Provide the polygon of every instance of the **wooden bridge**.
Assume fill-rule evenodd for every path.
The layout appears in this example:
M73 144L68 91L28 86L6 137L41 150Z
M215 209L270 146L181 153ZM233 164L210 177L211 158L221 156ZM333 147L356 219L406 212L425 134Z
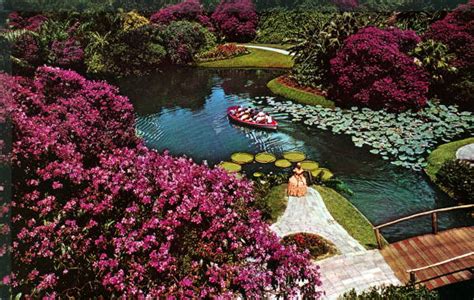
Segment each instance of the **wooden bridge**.
M404 283L424 284L429 289L434 289L446 285L466 280L474 279L474 226L446 230L442 232L438 232L438 215L444 212L462 209L470 209L474 208L474 204L437 209L412 215L373 227L379 248L385 260L389 264L400 281ZM428 215L431 215L432 225L432 233L420 236L413 237L402 241L386 245L380 233L380 229L405 221Z

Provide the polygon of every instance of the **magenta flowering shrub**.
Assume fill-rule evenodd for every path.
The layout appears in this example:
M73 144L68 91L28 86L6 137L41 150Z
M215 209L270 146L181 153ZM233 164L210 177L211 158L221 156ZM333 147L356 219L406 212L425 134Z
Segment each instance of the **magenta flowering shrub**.
M344 105L366 106L375 109L384 109L397 112L413 109L417 110L426 105L429 82L425 71L416 65L413 59L405 53L410 50L421 40L413 31L405 31L398 29L392 29L384 30L373 27L367 27L346 39L344 45L331 61L331 72L334 79L334 86L330 91L331 96Z
M71 37L66 40L62 41L57 40L52 43L50 51L51 53L51 64L62 67L77 67L83 63L84 57L84 52L81 46L80 42Z
M160 24L167 25L174 21L186 20L187 21L193 21L197 22L206 27L211 28L212 24L203 7L199 0L185 0L183 2L163 8L154 14L150 18L151 22Z
M474 1L470 0L467 4L460 5L443 19L433 23L424 36L425 40L432 39L443 43L448 46L449 52L456 54L452 64L458 71L446 77L444 82L436 89L441 99L448 102L458 104L464 109L474 111Z
M37 15L27 18L22 17L18 12L13 12L8 15L8 21L7 25L9 29L25 29L35 31L47 20L47 17L46 17L42 15Z
M186 158L176 158L147 149L134 135L134 112L128 99L119 95L117 89L103 82L89 81L74 72L41 66L32 80L1 75L1 79L12 86L14 100L8 105L14 127L12 164L14 185L12 203L13 273L2 280L11 284L14 292L22 292L24 297L67 297L84 298L96 296L134 298L233 298L237 293L247 298L260 298L268 292L291 296L298 292L310 298L318 298L320 281L317 267L311 264L307 254L298 252L295 247L283 246L260 217L260 213L249 208L253 198L252 185L246 180L238 179L222 170L196 164Z
M474 64L474 0L470 0L467 4L461 5L450 13L443 19L432 24L424 36L424 39L431 39L442 42L449 47L450 51L454 52L457 57L455 65L459 68L473 68Z
M251 0L222 0L215 10L211 17L211 19L226 39L227 41L242 42L247 42L253 40L256 35L256 29L258 21L258 16L255 10L255 7Z

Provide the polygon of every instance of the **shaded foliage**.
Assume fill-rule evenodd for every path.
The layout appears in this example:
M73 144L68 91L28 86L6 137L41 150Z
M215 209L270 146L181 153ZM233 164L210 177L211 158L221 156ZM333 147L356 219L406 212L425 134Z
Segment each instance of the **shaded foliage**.
M443 164L442 166L436 175L437 179L444 187L448 188L449 191L453 192L455 198L461 202L466 203L474 203L474 166L471 166L472 163L466 161L456 160L452 160Z

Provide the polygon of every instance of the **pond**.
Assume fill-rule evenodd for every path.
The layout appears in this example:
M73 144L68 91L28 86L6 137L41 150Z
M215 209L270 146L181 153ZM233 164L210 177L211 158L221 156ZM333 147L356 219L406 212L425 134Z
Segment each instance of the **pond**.
M340 135L314 128L309 129L302 124L293 123L284 115L274 115L280 124L279 130L274 132L249 129L230 124L226 116L226 108L233 105L244 105L265 108L265 98L274 97L266 86L267 82L280 75L283 71L273 70L255 70L176 68L142 78L125 78L116 82L122 93L128 96L134 104L137 115L137 133L143 137L148 146L161 151L167 149L174 155L185 155L192 158L197 162L207 161L210 166L229 159L232 153L243 151L253 153L265 151L277 154L291 150L297 150L306 153L308 158L319 162L321 166L328 168L355 193L348 199L375 225L409 214L434 208L454 205L453 201L436 187L423 172L418 172L395 166L371 153L365 148L356 148L348 135ZM430 219L426 218L391 227L382 233L390 241L398 240L431 230ZM473 223L463 212L445 214L440 217L440 228L459 226ZM274 100L287 100L276 96Z

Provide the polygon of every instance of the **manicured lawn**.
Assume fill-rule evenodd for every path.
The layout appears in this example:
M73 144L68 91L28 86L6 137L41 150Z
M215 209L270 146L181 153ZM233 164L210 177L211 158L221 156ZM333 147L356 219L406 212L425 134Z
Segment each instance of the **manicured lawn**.
M331 188L315 185L314 188L320 193L327 208L336 221L353 237L363 245L366 249L372 249L377 247L377 243L373 232L372 225L349 201L349 200L344 197Z
M279 53L264 50L256 49L249 49L250 54L244 55L229 59L215 61L209 62L198 63L197 66L201 67L220 68L285 68L285 69L293 67L293 62L291 56L284 55Z
M288 86L281 83L276 78L268 83L267 86L273 93L281 96L295 101L302 104L313 105L320 105L324 107L329 107L331 108L335 106L333 101L327 99L323 96L317 95Z
M470 143L474 143L474 137L464 139L444 144L436 148L428 157L427 162L428 164L425 170L428 176L434 181L436 181L436 174L444 163L449 160L455 159L455 155L457 150L461 147Z
M286 210L288 197L286 195L287 184L281 184L283 185L276 186L271 189L269 193L265 198L265 202L266 201L271 210L271 223L276 222L279 217L283 215L284 211Z

